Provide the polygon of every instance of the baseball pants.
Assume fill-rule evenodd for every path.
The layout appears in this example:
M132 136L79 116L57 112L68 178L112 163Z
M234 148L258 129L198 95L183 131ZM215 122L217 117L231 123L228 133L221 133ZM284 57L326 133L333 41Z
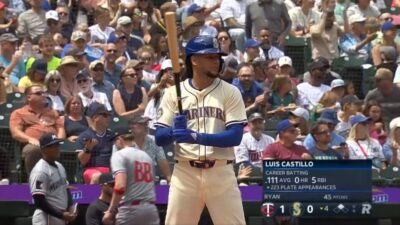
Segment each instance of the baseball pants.
M176 164L172 175L169 193L166 220L165 225L197 225L204 207L206 205L213 221L214 225L246 225L245 221L240 191L237 182L232 165L227 165L225 160L219 160L213 168L202 169L191 167L188 162L181 161Z
M49 215L41 210L37 209L37 211L36 209L32 218L32 225L66 225L65 221Z
M116 225L159 225L160 222L157 208L154 204L150 203L142 203L144 204L136 205L127 205L121 206L118 208L118 212L116 216Z

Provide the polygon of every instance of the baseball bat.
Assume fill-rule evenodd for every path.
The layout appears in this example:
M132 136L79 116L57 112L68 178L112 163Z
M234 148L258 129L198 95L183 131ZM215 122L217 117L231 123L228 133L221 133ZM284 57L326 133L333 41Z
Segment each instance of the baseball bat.
M176 14L173 12L167 12L165 15L166 24L167 32L167 38L169 51L169 55L172 62L173 74L174 74L175 88L176 89L177 99L179 114L183 115L182 103L181 99L180 78L180 73L179 54L179 50L177 33L176 20Z

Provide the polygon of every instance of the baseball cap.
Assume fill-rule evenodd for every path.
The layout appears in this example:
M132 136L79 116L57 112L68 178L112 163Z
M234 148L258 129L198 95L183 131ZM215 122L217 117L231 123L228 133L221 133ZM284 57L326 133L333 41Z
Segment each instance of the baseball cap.
M5 33L1 35L0 36L0 42L6 42L4 41L10 42L14 42L18 41L18 39L14 34L10 33Z
M190 27L196 24L200 24L202 25L204 24L204 20L200 20L193 16L187 16L184 20L182 26L182 27L184 31L184 32Z
M79 62L72 56L66 56L62 58L60 63L59 67L61 67L65 65L75 64L79 64Z
M397 118L392 119L389 125L390 130L394 131L393 130L400 127L400 117L395 117Z
M76 79L81 77L84 78L89 78L90 76L90 74L88 70L86 69L82 69L80 70L79 70L76 76Z
M43 59L36 59L33 63L30 69L30 70L34 71L33 70L42 74L46 75L47 73L47 62Z
M44 133L39 139L40 148L42 149L49 146L62 143L63 141L62 139L58 139L56 135L53 133Z
M92 117L96 115L104 113L108 113L109 114L108 110L106 109L105 105L102 104L97 102L93 102L88 106L87 113L86 111L87 116Z
M320 60L315 60L308 65L308 69L309 71L313 71L313 70L322 68L326 67L326 64Z
M319 118L316 120L319 121L334 124L336 124L335 125L339 123L339 121L337 117L337 111L333 109L326 109L322 111Z
M186 59L192 55L199 54L216 54L225 55L225 53L221 52L217 39L211 36L207 36L206 35L202 36L197 36L191 39L188 43L185 49L186 55Z
M364 115L353 115L355 116L351 117L349 123L350 121L351 126L353 126L360 123L367 122L371 121L371 118L363 116Z
M122 26L130 24L132 24L132 21L130 17L126 16L124 16L120 17L117 21L117 25L119 26Z
M151 120L150 118L143 116L139 116L135 117L129 121L130 126L131 125L141 123L145 123Z
M291 58L287 56L282 56L284 57L280 57L278 60L278 64L280 68L281 67L285 65L288 65L292 67L292 60Z
M289 112L289 114L299 117L301 117L305 119L307 121L309 120L310 116L309 117L309 112L305 109L301 107L299 107L294 110Z
M133 68L134 69L142 67L144 63L141 61L134 59L132 60L130 60L126 62L124 69L125 70L129 68Z
M256 112L252 114L251 114L248 119L249 122L252 122L256 120L265 120L261 113Z
M46 20L53 19L51 20L59 21L59 17L57 11L54 10L50 10L46 12L45 16Z
M286 119L281 121L277 124L276 129L278 134L284 131L289 128L297 126L295 125L297 124L293 124L290 120Z
M126 37L125 34L124 34L121 32L114 32L110 33L110 34L107 40L107 43L117 43L118 39Z
M162 62L161 66L161 70L166 70L164 69L172 68L172 63L171 59L166 59Z
M331 83L331 89L340 87L344 87L346 86L345 82L341 79L334 79Z
M245 48L258 48L261 44L261 43L253 39L247 39L245 42Z
M131 130L129 126L126 124L127 125L122 125L117 127L114 129L113 130L113 136L112 138L113 140L119 136L129 134L131 134Z
M86 33L85 33L82 31L76 30L78 31L74 31L71 36L71 40L74 41L80 40L81 39L86 40Z
M112 174L113 173L102 173L99 178L99 184L114 183L115 183L115 180Z
M195 12L198 12L206 8L204 7L202 7L195 3L193 4L191 4L187 10L187 14L190 16L191 15Z
M394 25L392 21L387 21L383 23L381 27L381 32L385 32L389 30L396 29L395 23Z
M0 2L0 10L2 10L6 8L6 6L1 0Z
M348 20L349 21L349 25L350 24L361 22L365 22L366 20L366 18L362 15L361 15L358 13L355 14L350 16Z
M364 102L356 97L357 96L351 95L347 95L343 97L341 101L341 105L344 106L346 104L359 104Z
M89 64L89 70L93 70L97 65L101 65L104 66L103 62L99 60L95 60Z

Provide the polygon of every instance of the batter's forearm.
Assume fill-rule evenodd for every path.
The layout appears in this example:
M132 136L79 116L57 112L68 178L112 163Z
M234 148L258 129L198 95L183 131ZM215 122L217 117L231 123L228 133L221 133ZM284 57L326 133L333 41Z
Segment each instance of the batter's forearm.
M242 139L243 133L243 125L241 124L236 124L229 126L228 129L222 132L215 134L211 134L201 133L199 139L199 144L209 146L221 147L222 148L231 147L239 145Z

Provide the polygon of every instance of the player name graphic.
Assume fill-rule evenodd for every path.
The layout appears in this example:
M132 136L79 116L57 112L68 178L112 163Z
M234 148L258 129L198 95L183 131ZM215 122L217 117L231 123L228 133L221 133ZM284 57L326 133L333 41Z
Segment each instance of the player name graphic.
M225 121L224 111L222 109L214 107L199 107L201 108L197 108L189 109L187 117L188 120L196 119L201 118L205 118L203 117L210 118L214 118L218 119L222 121Z
M265 161L265 166L268 167L312 167L314 166L314 162L312 161Z

